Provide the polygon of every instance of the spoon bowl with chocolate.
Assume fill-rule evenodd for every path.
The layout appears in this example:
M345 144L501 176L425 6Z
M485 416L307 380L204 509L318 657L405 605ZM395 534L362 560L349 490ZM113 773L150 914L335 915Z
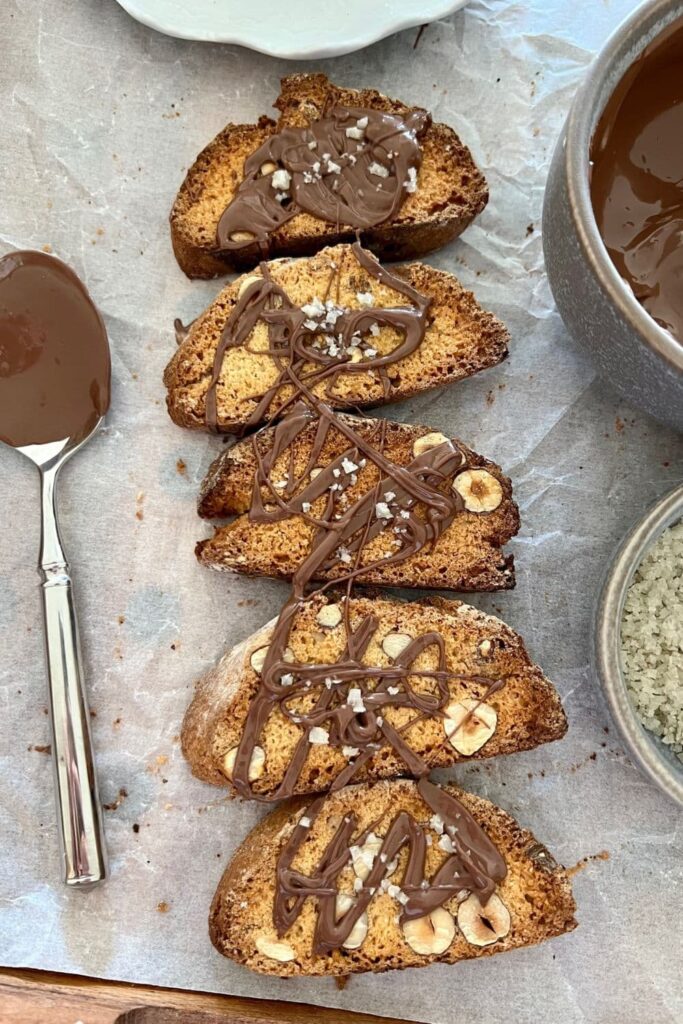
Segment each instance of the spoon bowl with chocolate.
M571 334L589 353L601 375L613 384L631 403L683 432L683 71L683 0L649 0L620 26L597 57L575 99L551 164L543 211L543 243L550 284L557 306Z
M105 879L106 869L101 813L95 776L77 624L69 568L62 547L56 516L55 489L60 468L97 430L110 404L110 355L105 325L81 281L66 264L39 251L12 252L0 259L0 440L25 455L37 466L41 477L42 531L39 566L44 617L49 686L49 702L64 880L70 887L87 888Z

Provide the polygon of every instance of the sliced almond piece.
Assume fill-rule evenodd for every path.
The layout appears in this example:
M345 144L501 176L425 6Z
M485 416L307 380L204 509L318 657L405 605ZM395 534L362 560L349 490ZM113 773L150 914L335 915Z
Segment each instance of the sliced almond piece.
M287 962L296 959L296 952L290 944L282 940L263 935L258 935L255 939L255 944L258 951L263 955L279 962Z
M395 632L387 634L382 641L382 647L387 656L393 659L398 658L414 639L409 634Z
M482 657L488 657L492 650L492 643L490 639L485 639L478 645L478 649L479 653Z
M248 776L249 781L255 781L263 775L265 770L265 753L262 747L257 745L253 749L250 761ZM232 780L238 747L233 747L226 754L223 761L223 772L229 780Z
M372 831L367 837L364 844L360 847L356 846L351 849L353 869L357 877L364 880L368 877L372 868L375 859L381 848L383 840Z
M510 914L506 906L496 894L492 895L483 908L477 895L473 893L458 906L457 917L457 923L466 940L471 944L479 947L491 945L508 934L511 922Z
M464 755L468 756L476 752L488 741L495 731L497 723L497 711L490 705L472 698L463 698L463 700L451 704L445 709L444 730L451 744L455 750Z
M486 470L473 469L464 471L456 476L452 486L455 491L462 497L466 510L476 513L493 512L501 504L503 497L503 489L500 481Z
M432 911L427 915L416 919L405 921L402 926L404 939L413 951L421 955L441 954L446 951L451 944L455 935L455 922L453 916L442 906Z
M353 927L347 938L342 944L344 948L351 949L356 949L360 947L364 941L368 931L368 917L367 913L363 913L356 922ZM355 904L355 900L348 894L342 893L337 895L335 905L335 916L337 921Z
M256 282L260 282L262 278L258 276L252 275L243 279L239 286L238 293L238 298L242 296L246 291L252 285Z
M310 471L310 476L311 480L313 480L323 471L323 467L315 467Z
M277 170L277 164L271 161L266 161L261 165L260 170L261 175L266 176L271 174Z
M439 432L432 432L422 436L415 441L413 445L413 453L414 457L418 457L427 451L448 441L448 438L443 434Z
M337 626L342 620L342 608L337 604L329 604L320 609L316 617L318 623L324 627L333 628Z
M235 231L230 236L230 240L234 242L247 242L255 240L255 236L252 232L248 231Z

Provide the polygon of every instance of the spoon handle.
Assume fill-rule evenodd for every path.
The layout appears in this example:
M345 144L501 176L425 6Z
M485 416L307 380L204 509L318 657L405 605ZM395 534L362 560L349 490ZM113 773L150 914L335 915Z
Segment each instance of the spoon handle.
M85 695L79 637L69 567L64 554L58 528L55 503L55 485L59 468L58 464L41 470L42 502L42 532L40 561L48 674L50 715L52 734L52 757L55 768L57 804L65 884L72 887L87 888L106 878L106 860L101 810L94 767L88 708Z

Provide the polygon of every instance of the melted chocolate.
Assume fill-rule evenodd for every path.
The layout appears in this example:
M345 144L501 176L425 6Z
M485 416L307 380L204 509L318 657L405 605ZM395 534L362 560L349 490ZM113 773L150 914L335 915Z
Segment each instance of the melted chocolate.
M645 49L617 86L602 115L592 143L591 195L598 227L617 270L651 317L683 343L683 21L679 19Z
M110 397L110 358L106 329L83 284L69 267L54 257L35 251L12 252L0 259L0 439L15 447L73 438L74 442L84 439L108 409Z
M291 796L308 755L312 728L326 729L332 747L355 751L332 784L334 790L346 785L382 746L390 745L414 776L426 775L427 767L403 736L423 719L441 715L450 698L449 679L467 679L485 699L503 685L502 680L452 674L447 668L443 638L435 631L414 639L389 667L374 668L362 662L379 622L371 614L352 627L349 603L354 577L373 568L362 562L366 546L387 529L392 531L394 552L380 557L372 565L397 564L434 544L463 509L462 499L451 485L454 476L468 467L466 455L453 441L445 441L401 467L384 456L384 423L362 434L311 390L325 375L331 387L340 371L378 369L416 350L423 336L428 301L399 278L392 277L356 244L353 249L362 267L412 300L412 307L336 310L334 329L340 353L330 357L315 347L315 335L306 326L307 313L292 304L285 292L271 280L266 264L262 265L263 278L250 285L239 299L226 324L216 355L206 403L207 423L217 428L216 386L227 347L244 345L259 320L269 325L269 353L281 368L278 380L260 400L249 423L261 422L281 385L290 384L294 396L275 409L274 417L287 413L275 427L273 443L264 455L252 441L257 464L249 516L256 522L274 522L295 515L302 516L315 528L309 553L293 577L292 593L277 621L262 670L260 688L251 702L232 772L233 785L245 797L272 800ZM310 595L310 582L336 568L336 585L346 585L344 611L347 642L340 660L334 664L299 664L286 660L288 639L296 615ZM302 731L279 788L264 798L254 791L248 777L251 758L263 729L276 707ZM346 352L365 324L390 323L403 337L389 355L370 355L364 363L349 364ZM369 461L379 469L380 480L350 506L344 493ZM299 436L316 419L315 435L306 467L296 475L291 454ZM345 450L325 467L316 467L330 429L340 432L349 443ZM386 720L383 710L391 706L414 709L415 715L399 731ZM411 666L427 648L436 652L437 669L415 671ZM274 465L289 451L289 467L282 480L273 481ZM413 677L429 681L433 692L416 691L412 683ZM313 503L325 496L324 510L315 517L310 513ZM312 362L321 369L303 371ZM358 691L350 705L349 690Z
M384 878L396 871L392 862L404 845L408 845L408 856L400 888L407 898L399 913L401 922L425 916L463 890L476 893L482 905L487 903L496 886L507 875L505 862L482 828L455 797L422 778L418 783L419 793L431 811L441 819L452 850L431 879L426 879L427 826L418 822L404 810L392 820L368 875L349 909L337 918L338 878L351 859L351 846L363 846L371 828L355 838L356 818L352 813L343 818L326 848L313 874L308 876L292 868L292 863L324 806L325 797L318 798L299 820L278 858L273 918L278 935L283 937L296 921L308 896L316 896L318 913L313 942L313 955L326 955L344 944Z
M219 221L216 238L218 246L224 250L234 250L256 245L267 255L271 234L298 213L306 212L321 220L364 230L396 216L407 192L413 191L421 161L421 151L418 138L429 124L429 116L421 109L402 115L371 109L335 106L324 116L303 127L289 127L273 133L245 162L243 180Z
M276 381L258 400L245 428L259 425L269 413L272 419L282 414L302 393L301 380L305 380L308 389L325 380L327 401L335 401L334 388L340 375L378 372L388 399L391 388L387 367L403 359L418 348L424 337L431 300L418 292L403 279L390 273L355 242L352 250L361 267L375 280L404 296L412 304L399 307L364 307L360 309L343 309L328 299L338 270L334 267L318 314L309 314L293 304L283 289L272 281L266 262L260 265L262 278L255 280L238 300L225 325L214 358L213 371L205 399L205 421L212 432L220 432L217 405L217 388L226 351L245 345L256 324L261 320L268 325L269 348L258 353L272 357L279 371ZM401 342L389 353L380 356L372 346L374 325L392 327L403 336ZM273 412L270 408L280 389L288 385L294 386L295 397ZM336 399L338 403L351 404L349 400Z

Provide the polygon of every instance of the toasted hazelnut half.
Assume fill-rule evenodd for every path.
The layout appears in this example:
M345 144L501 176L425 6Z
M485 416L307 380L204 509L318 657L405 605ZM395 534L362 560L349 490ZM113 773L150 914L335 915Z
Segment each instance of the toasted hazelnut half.
M256 745L252 752L249 767L248 777L249 781L254 781L262 776L265 770L265 753L262 747ZM238 747L233 747L226 754L223 761L223 772L230 781L232 779Z
M333 628L340 624L342 617L342 612L341 607L337 604L329 604L321 608L316 617L318 623L324 627Z
M230 240L234 242L247 242L255 240L255 236L252 232L248 231L235 231L230 236Z
M446 951L452 942L455 935L455 922L453 916L442 906L432 911L427 915L416 919L405 921L402 927L405 941L416 953L423 955L441 954Z
M352 863L354 872L358 878L365 880L370 873L375 859L381 848L383 840L372 831L367 837L362 847L352 847Z
M415 441L413 445L413 453L414 457L418 457L427 451L448 441L448 438L443 434L439 432L432 432L422 436Z
M382 647L387 656L393 659L397 658L411 643L413 638L409 634L395 632L387 634L382 641Z
M456 476L452 488L462 497L466 509L471 512L478 513L492 512L501 504L503 497L503 489L500 481L486 470L474 469L464 471Z
M259 282L263 279L260 277L255 275L251 275L244 278L240 284L238 291L238 298L242 296L250 286L257 282Z
M476 894L472 894L458 906L457 917L457 923L466 940L471 944L479 947L489 945L494 943L508 934L511 922L510 914L506 906L496 894L492 895L483 908Z
M464 755L471 755L481 748L488 741L495 731L497 723L497 712L492 706L484 702L479 702L472 698L465 698L461 701L452 703L445 709L444 730L451 744L455 750Z
M346 940L342 944L344 948L351 949L356 949L360 947L365 939L368 931L368 917L367 913L363 913L354 925ZM335 905L335 916L337 921L354 905L355 901L349 894L337 894Z
M260 170L261 175L266 176L271 174L277 170L277 164L271 161L266 161L261 165Z
M279 962L287 962L296 958L296 953L290 944L282 940L263 935L258 935L255 939L255 944L258 951L263 955Z
M253 652L250 658L250 665L257 674L261 674L263 669L269 648L269 645L264 647L259 648Z

